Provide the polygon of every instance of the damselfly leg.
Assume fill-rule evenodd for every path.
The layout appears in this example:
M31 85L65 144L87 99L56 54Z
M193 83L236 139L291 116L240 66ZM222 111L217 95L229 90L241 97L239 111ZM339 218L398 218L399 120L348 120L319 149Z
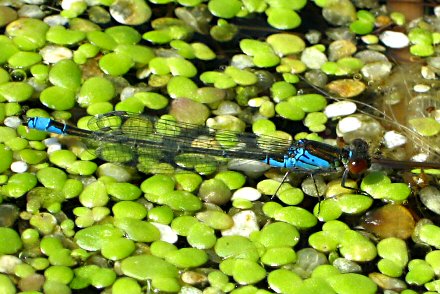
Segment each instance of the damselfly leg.
M356 193L367 196L372 197L368 192L362 190L362 189L355 187L351 187L346 184L349 173L350 173L348 169L346 169L343 174L342 176L341 183L341 187L354 191Z
M286 172L283 177L280 184L277 188L275 192L272 196L271 199L272 199L276 196L282 185L286 180L291 171L290 170Z
M312 175L314 174L310 174L312 180L315 188L316 189L316 193L318 198L318 214L319 216L321 205L321 198L322 200L320 193L314 176Z

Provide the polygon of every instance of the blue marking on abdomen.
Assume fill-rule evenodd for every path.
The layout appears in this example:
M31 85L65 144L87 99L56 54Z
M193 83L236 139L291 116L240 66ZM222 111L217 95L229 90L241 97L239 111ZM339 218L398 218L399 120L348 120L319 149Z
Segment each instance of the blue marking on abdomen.
M326 170L332 168L332 166L329 162L310 153L306 150L302 148L297 148L289 155L285 155L283 161L279 161L275 159L268 157L263 161L273 167L283 168L298 169L308 170L311 171L323 169Z
M38 117L32 117L34 118L29 118L27 123L30 128L53 133L60 134L64 134L66 129L67 125L64 125L64 128L62 129L52 124L53 120L48 118Z
M301 150L296 150L302 152L298 152L295 156L296 160L296 164L300 167L311 169L328 169L332 168L332 165L326 160L322 158L316 156L303 149Z
M273 167L284 168L289 168L288 163L289 158L286 155L284 158L284 161L281 162L269 157L264 161L267 165L268 164Z

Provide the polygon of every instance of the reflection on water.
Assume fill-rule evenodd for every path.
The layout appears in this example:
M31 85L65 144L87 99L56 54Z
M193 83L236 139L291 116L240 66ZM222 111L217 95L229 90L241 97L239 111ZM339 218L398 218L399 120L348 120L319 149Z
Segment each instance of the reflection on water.
M378 88L382 94L377 98L380 103L378 104L384 112L400 125L390 126L395 130L403 132L407 136L409 144L406 147L406 151L416 159L421 160L425 159L440 162L440 125L439 121L440 117L440 82L435 79L434 67L414 63L413 64L397 65L390 76L384 80L382 85ZM400 126L405 125L409 130Z
M371 144L371 153L379 153L384 157L397 160L428 161L440 163L440 81L436 80L436 68L430 65L423 65L419 63L395 64L388 72L384 71L375 76L362 76L363 80L368 86L368 90L353 98L338 98L356 90L351 88L353 84L348 78L345 84L340 86L344 94L335 92L331 81L323 82L322 76L306 75L307 81L314 89L326 95L330 100L339 101L353 101L357 107L356 113L339 120L336 130L338 136L346 142L350 142L357 138L362 138ZM381 54L381 58L375 55L373 60L367 60L372 57L365 58L365 62L376 68L377 65L390 63L382 58L385 56ZM361 50L358 55L365 55Z

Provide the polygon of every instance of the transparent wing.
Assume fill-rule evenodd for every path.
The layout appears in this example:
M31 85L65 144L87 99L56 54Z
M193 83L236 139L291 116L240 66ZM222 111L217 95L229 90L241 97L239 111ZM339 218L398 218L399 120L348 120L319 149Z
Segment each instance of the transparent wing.
M221 158L191 153L184 153L177 155L158 149L137 149L128 145L109 143L104 143L95 149L95 153L98 157L106 161L116 163L127 165L136 166L137 169L145 173L170 173L174 172L176 168L185 170L196 171L202 174L209 174L219 169L227 164L227 160Z
M251 133L244 133L222 130L216 130L203 126L178 122L167 119L162 119L152 116L131 114L124 112L112 112L92 118L89 122L89 128L95 132L96 140L101 141L119 143L130 143L144 149L161 148L162 151L172 152L171 153L204 151L204 153L226 157L235 158L258 159L263 158L267 155L282 156L287 153L288 148L292 145L292 140L290 136L282 138L273 136L258 135Z
M161 163L167 163L166 170L169 166L195 170L204 173L209 173L228 163L229 159L236 158L262 162L268 156L282 160L288 149L292 144L292 137L259 136L255 134L211 129L203 126L178 122L168 119L163 119L146 115L137 115L119 111L105 114L92 118L87 126L94 131L95 141L99 142L96 151L97 156L106 161L135 165L142 171L148 166L157 166Z

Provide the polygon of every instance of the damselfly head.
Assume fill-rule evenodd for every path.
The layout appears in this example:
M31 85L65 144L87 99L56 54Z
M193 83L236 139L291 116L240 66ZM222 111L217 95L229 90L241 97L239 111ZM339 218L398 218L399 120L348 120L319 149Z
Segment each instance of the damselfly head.
M356 139L352 141L349 147L350 153L349 159L347 165L348 170L352 174L361 174L367 170L370 167L371 163L369 152L368 153L369 148L368 143L361 139Z

